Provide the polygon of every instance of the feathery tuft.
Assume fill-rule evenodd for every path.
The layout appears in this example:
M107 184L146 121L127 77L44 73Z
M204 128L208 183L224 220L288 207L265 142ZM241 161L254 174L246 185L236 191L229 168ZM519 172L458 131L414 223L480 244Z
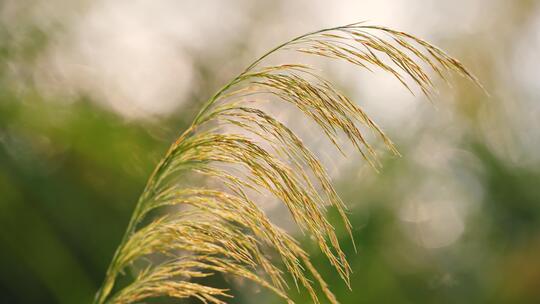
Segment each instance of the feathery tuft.
M476 78L457 61L429 43L408 34L383 27L355 23L302 35L275 48L258 59L217 93L206 103L189 128L172 145L151 176L137 204L126 232L111 262L103 284L95 299L95 303L131 303L154 297L197 298L205 303L223 304L230 296L226 290L203 285L196 279L220 273L250 280L272 291L289 303L293 303L288 294L288 276L278 267L280 263L297 286L308 291L314 303L320 303L315 288L319 288L331 303L338 302L306 254L294 238L271 222L260 207L254 202L251 193L267 193L278 199L286 206L298 227L313 238L348 286L351 270L334 230L324 214L329 205L337 209L352 238L351 226L346 216L346 207L337 194L327 173L317 158L294 132L271 115L256 106L258 98L264 95L293 106L318 125L321 131L337 149L341 150L338 138L342 133L374 168L378 166L376 151L367 140L362 128L372 129L393 153L398 153L391 141L361 108L308 66L300 64L286 64L260 68L263 60L277 51L291 51L345 61L368 70L380 69L391 74L413 93L416 88L430 98L434 89L429 69L446 80L446 71L454 71L478 84ZM196 173L219 182L224 186L218 189L186 186L178 181L178 176ZM118 278L124 275L126 269L136 263L143 266L126 286L115 286ZM165 215L155 212L167 206L171 207Z

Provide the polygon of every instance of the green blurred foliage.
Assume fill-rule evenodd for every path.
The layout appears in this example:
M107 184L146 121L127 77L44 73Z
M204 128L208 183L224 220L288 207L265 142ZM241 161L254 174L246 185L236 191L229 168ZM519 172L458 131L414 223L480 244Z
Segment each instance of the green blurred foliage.
M99 106L88 97L81 94L71 100L50 100L34 88L31 77L23 72L16 80L8 74L10 62L30 64L48 43L47 33L37 27L20 27L17 36L0 27L0 303L88 303L101 282L107 265L124 230L135 202L151 170L176 134L186 126L198 106L195 102L183 108L183 112L157 122L132 122ZM415 191L414 186L434 172L424 172L409 156L419 142L413 138L398 139L403 159L385 159L383 173L357 174L362 169L353 165L337 180L342 199L352 207L350 217L355 230L357 254L342 227L336 222L344 249L348 255L354 272L351 278L352 291L340 280L313 243L306 239L302 241L312 254L314 261L342 303L539 303L540 296L540 164L518 165L497 153L478 126L484 118L475 106L485 103L487 98L470 87L458 85L458 102L454 104L459 122L467 125L464 136L454 148L466 151L475 159L474 164L462 158L454 159L452 176L466 186L462 172L478 181L482 194L475 203L478 210L466 217L464 234L454 244L440 248L425 248L411 238L398 214L405 196ZM193 100L201 100L222 81L210 71L222 58L217 55L210 61L201 60L195 64L204 85L192 94ZM506 60L508 53L490 52L495 58L464 58L476 62L480 78L492 89L502 85L491 69L493 61ZM233 283L234 303L279 303L269 293ZM510 32L502 38L509 43L520 25L509 21L536 17L527 15L534 3L516 1L516 7L499 26ZM478 54L491 48L469 37L454 48L465 55ZM520 130L505 120L498 120L498 128L538 134L538 130ZM210 284L231 287L229 278L214 277ZM309 303L307 295L293 291L294 299L301 303ZM428 123L415 137L425 134L435 136ZM224 54L246 49L239 41ZM505 102L495 96L491 99L494 109Z

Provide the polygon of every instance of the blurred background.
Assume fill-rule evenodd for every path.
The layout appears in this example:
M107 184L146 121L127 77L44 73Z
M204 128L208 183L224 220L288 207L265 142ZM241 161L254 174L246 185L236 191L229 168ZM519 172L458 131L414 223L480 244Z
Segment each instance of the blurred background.
M1 0L0 5L0 303L89 303L98 287L148 175L176 136L184 129L204 101L263 52L284 41L307 31L364 20L410 32L438 45L463 62L482 82L491 96L457 78L451 88L440 82L440 92L433 104L411 95L388 76L332 64L322 66L323 73L355 100L395 139L403 158L382 154L383 168L378 174L353 156L332 162L330 169L342 198L349 205L358 254L339 224L337 228L354 271L351 292L309 240L302 241L342 303L540 303L540 2L536 0L453 0L261 1L27 0ZM281 303L269 293L233 284L234 303ZM303 293L291 291L297 303L310 303Z

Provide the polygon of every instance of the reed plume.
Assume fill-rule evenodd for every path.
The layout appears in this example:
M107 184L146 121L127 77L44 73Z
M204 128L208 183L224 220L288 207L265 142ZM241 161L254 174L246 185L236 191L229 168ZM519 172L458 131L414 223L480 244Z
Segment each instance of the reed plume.
M371 166L378 167L376 151L367 140L365 129L371 129L393 153L398 153L392 142L361 108L310 67L303 64L289 64L262 66L263 60L277 52L289 51L345 61L368 70L380 69L391 74L411 92L418 90L429 97L433 94L432 72L446 80L448 71L454 71L478 84L476 79L457 61L436 47L409 34L384 27L356 23L305 34L280 45L260 57L206 102L190 126L171 146L151 175L133 213L125 234L112 259L102 286L96 295L94 303L132 303L155 297L196 298L205 303L224 304L230 296L227 290L205 285L194 279L221 273L252 281L271 290L288 303L293 303L288 294L290 277L296 286L307 291L315 304L319 302L316 289L320 289L329 302L338 303L307 254L293 237L272 223L254 199L253 193L269 194L282 202L301 231L311 236L347 285L351 270L334 230L325 215L327 208L335 207L352 238L351 226L346 215L346 207L337 194L327 173L317 158L293 131L257 105L261 96L271 96L273 101L291 104L320 127L320 131L340 151L341 147L338 137L343 134ZM193 173L218 181L222 187L192 187L180 182L178 177ZM118 286L117 280L134 264L139 265L129 283Z

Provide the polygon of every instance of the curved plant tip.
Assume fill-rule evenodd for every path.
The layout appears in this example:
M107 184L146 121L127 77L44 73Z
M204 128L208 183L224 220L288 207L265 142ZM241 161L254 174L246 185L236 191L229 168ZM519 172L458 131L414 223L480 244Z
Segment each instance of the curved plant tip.
M320 132L340 151L339 136L344 135L370 165L378 167L376 151L366 139L365 130L370 128L393 153L398 153L391 141L362 109L309 66L294 63L271 66L261 66L265 59L277 52L295 52L344 61L364 69L384 71L392 75L411 92L418 91L430 97L433 91L432 73L446 80L448 72L454 72L478 84L476 78L459 62L438 48L409 34L384 27L357 23L308 33L281 44L256 60L205 103L189 128L173 143L152 174L136 206L126 231L107 270L103 284L95 297L94 303L135 303L151 298L196 298L205 303L225 303L231 296L227 290L205 285L198 279L220 273L249 280L269 289L288 303L293 303L289 296L288 282L293 281L296 287L309 293L314 303L319 303L318 295L322 294L330 303L338 303L307 254L293 237L273 224L254 199L253 192L273 196L286 206L291 217L303 233L311 236L348 286L351 270L333 227L325 216L327 207L336 208L345 226L352 238L351 226L346 216L346 208L336 192L327 173L315 155L305 146L300 138L284 124L258 106L261 96L271 98L272 102L290 104L318 125ZM194 173L218 182L212 187L192 187L179 182L179 177Z

